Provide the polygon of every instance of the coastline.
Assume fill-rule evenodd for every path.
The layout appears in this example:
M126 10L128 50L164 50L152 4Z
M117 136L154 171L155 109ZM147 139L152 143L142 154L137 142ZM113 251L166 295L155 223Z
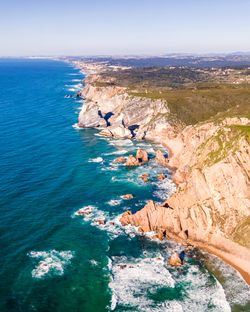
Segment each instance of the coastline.
M207 251L220 258L225 262L236 270L249 286L250 284L250 273L241 268L242 267L240 263L237 263L237 260L235 261L232 260L233 255L227 253L215 248L211 246L204 246L201 244L197 244L198 247Z
M206 251L211 254L219 258L229 265L235 270L248 285L250 285L250 273L248 272L244 269L241 267L248 267L248 264L234 255L217 248L211 245L206 244L201 242L190 240L184 241L175 235L171 233L169 236L170 239L185 246L190 245L194 247L197 247L202 250Z
M199 249L205 250L221 259L236 270L241 276L248 285L250 285L250 272L247 271L248 264L247 261L227 252L206 243L204 243L194 240L190 239L186 241L181 240L177 235L173 234L171 237L174 241L183 244L189 243L196 247L201 248ZM174 157L174 152L166 143L162 137L158 139L152 138L149 140L156 143L160 143L168 153L170 157ZM92 67L92 69L87 69L86 66L84 70L82 66L76 65L80 72L85 75L85 80L89 74L93 74L93 70L94 64L90 64ZM172 172L179 168L174 166L167 166ZM173 182L178 186L178 182L173 178ZM147 141L147 139L144 140Z

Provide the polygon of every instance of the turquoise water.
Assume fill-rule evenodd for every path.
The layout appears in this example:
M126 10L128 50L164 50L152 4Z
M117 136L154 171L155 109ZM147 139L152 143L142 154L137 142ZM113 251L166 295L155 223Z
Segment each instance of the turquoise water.
M122 229L117 219L120 214L128 209L135 211L143 207L147 199L162 200L174 189L170 173L156 165L153 158L147 166L128 170L123 166L115 166L111 163L116 157L135 152L138 146L145 148L153 157L153 149L160 147L149 143L105 139L98 136L96 130L79 130L74 127L82 102L75 98L63 98L67 94L74 94L81 87L80 83L83 76L78 70L63 62L48 60L0 60L0 108L1 124L0 160L1 166L0 178L1 208L0 231L1 238L0 279L0 311L61 311L138 311L209 311L229 311L230 298L237 303L243 301L241 297L229 296L212 274L196 259L189 257L184 267L179 270L169 268L166 264L166 258L180 246L170 242L158 243L138 234L132 228ZM78 209L91 205L92 213L85 218L74 215ZM152 181L146 185L137 177L145 172L150 172ZM163 183L156 182L156 174L163 171L168 175L168 179ZM120 195L133 192L135 198L130 201L121 200ZM107 221L106 225L99 225L94 221L105 217Z

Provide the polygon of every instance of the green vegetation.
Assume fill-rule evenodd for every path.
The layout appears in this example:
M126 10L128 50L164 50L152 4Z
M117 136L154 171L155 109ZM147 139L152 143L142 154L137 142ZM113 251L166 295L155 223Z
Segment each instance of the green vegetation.
M198 167L206 165L211 166L216 163L226 158L230 153L233 154L239 150L239 144L241 139L245 139L250 143L250 126L230 125L225 127L218 130L216 134L212 136L200 145L197 151L197 153L200 159ZM204 155L204 151L208 151L206 155Z
M229 127L233 130L234 130L238 131L241 135L245 137L250 144L250 126L246 125L233 125Z
M248 69L204 69L180 67L152 67L148 68L134 68L116 71L108 71L101 74L99 79L95 84L101 87L104 86L117 86L126 87L128 92L132 96L136 96L154 99L161 99L166 101L171 113L170 121L176 120L180 121L186 125L194 124L208 120L212 118L219 121L222 118L236 116L250 117L250 84L248 84Z
M234 232L233 237L234 241L235 241L240 244L249 248L250 248L250 217L249 217L242 221L243 222L238 225Z
M246 85L237 86L227 85L217 85L213 87L209 86L206 90L203 85L202 89L177 89L165 91L150 90L147 92L143 92L130 90L129 94L136 96L152 98L153 99L165 99L172 115L187 125L205 121L215 116L218 118L236 116L241 116L250 117L250 86Z

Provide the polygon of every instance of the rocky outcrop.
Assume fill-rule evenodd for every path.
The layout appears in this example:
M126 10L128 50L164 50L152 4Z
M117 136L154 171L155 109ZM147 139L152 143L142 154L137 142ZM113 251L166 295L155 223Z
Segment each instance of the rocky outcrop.
M135 197L131 194L124 194L126 195L121 195L120 197L125 200L129 200L134 198Z
M182 265L181 259L180 258L178 254L179 253L175 253L173 254L172 254L168 261L168 264L172 266L178 267Z
M144 162L142 163L148 162L148 154L145 150L139 149L138 149L136 154L136 158L137 158L139 162Z
M160 137L162 133L171 127L168 121L169 110L165 101L161 100L153 100L149 98L145 98L129 95L125 88L114 86L99 86L98 81L98 75L92 74L86 80L86 85L82 92L82 96L85 98L85 102L79 115L78 124L79 127L94 128L99 128L103 129L100 134L107 136L113 136L119 138L130 138L135 136L140 139L148 138L149 139ZM109 116L108 121L104 117L108 115Z
M148 154L145 150L139 149L138 148L136 155L137 156L129 155L128 157L125 165L128 166L137 166L142 165L147 162L148 162Z
M163 166L167 166L168 164L168 158L164 156L165 155L161 152L163 151L157 150L156 153L155 159L157 163L158 163Z
M122 156L121 156L117 158L112 162L117 163L125 163L126 162L126 158Z
M249 119L227 119L221 124L209 123L185 128L174 140L165 139L166 146L171 146L171 156L167 165L177 169L174 174L174 179L177 185L177 190L164 204L158 205L151 201L141 210L133 215L129 214L122 215L123 224L131 224L138 227L143 231L158 231L166 230L167 235L181 240L201 243L207 246L212 246L218 250L225 252L242 261L245 271L249 271L250 247L250 167Z
M132 136L131 132L122 125L113 125L115 126L110 126L106 128L101 131L100 130L100 135L109 137L122 138L126 139L127 138L132 138Z
M125 165L129 167L137 166L140 165L140 164L137 158L132 155L129 155L128 157Z
M157 177L158 180L161 181L162 181L166 178L164 174L162 173L160 173Z
M149 178L149 174L147 173L145 173L140 176L140 178L144 181L142 182L146 182L144 183L148 182Z
M126 225L130 224L134 226L139 227L141 231L146 232L155 231L157 232L162 229L168 229L170 225L169 221L172 224L171 218L169 218L171 211L159 205L158 205L152 201L149 201L143 209L139 211L134 214L132 214L128 211L123 214L120 220L120 221L122 225Z

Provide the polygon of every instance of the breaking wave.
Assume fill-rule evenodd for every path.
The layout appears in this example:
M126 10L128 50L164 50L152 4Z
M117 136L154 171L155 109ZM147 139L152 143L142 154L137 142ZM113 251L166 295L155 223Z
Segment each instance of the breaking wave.
M206 272L202 272L198 266L194 265L185 265L185 268L178 270L169 268L164 257L161 255L154 257L141 258L111 257L112 265L109 265L112 277L109 285L112 295L111 306L111 310L118 308L125 308L141 311L166 311L170 312L183 311L202 311L225 312L231 311L223 290L222 286Z
M97 157L95 158L89 159L88 162L99 163L103 162L103 158L101 157Z
M64 271L66 265L69 264L74 255L72 251L61 251L51 250L49 251L32 251L28 253L28 256L38 262L34 269L33 269L31 273L33 278L34 278L40 279L45 277L48 275L50 276L63 275Z
M119 150L112 152L104 154L107 156L114 155L122 155L128 153L128 150L122 149L123 150Z

